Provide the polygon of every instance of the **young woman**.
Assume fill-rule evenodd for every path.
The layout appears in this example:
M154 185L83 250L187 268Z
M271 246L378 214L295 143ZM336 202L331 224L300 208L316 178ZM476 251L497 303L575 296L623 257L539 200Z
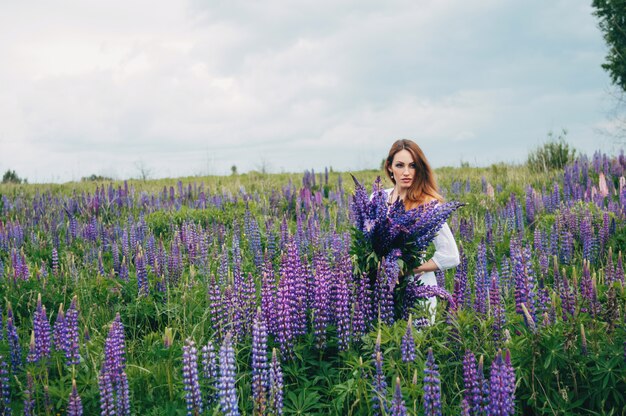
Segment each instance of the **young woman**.
M443 197L438 193L438 189L434 175L427 160L419 146L411 140L398 140L392 145L385 163L385 172L395 186L386 190L388 197L388 203L392 204L399 199L404 203L405 209L409 210L433 201L443 202ZM424 285L437 286L434 270L445 270L456 266L460 263L459 252L454 238L448 225L444 223L434 240L435 251L433 256L413 271L414 275L406 277L411 281L417 279ZM437 301L436 297L428 298L428 305L431 323L434 323Z

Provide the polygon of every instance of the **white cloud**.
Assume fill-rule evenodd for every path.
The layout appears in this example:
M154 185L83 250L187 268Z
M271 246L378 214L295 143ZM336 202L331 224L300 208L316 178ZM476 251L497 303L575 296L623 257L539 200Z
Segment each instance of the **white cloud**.
M572 139L589 149L596 134L593 127L605 119L600 105L608 79L599 66L605 52L589 6L572 7L570 2L454 1L308 1L155 2L76 2L67 0L58 2L0 3L0 24L7 35L0 38L0 53L10 65L0 66L0 120L0 170L8 167L33 180L65 180L105 171L121 177L135 175L137 161L144 161L157 177L228 172L233 163L243 172L264 162L277 170L294 170L331 165L340 170L377 166L392 141L400 137L414 138L436 165L456 163L462 159L487 163L518 158L551 129L569 128Z

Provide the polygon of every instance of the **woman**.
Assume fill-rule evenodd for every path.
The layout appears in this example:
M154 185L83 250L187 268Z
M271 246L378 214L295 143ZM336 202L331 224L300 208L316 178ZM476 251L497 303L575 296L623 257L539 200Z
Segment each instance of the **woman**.
M399 199L403 201L405 209L409 210L433 201L443 202L443 197L439 194L435 178L427 160L419 146L411 140L397 140L392 146L385 163L385 172L395 186L384 191L388 194L388 204L392 204ZM437 286L434 270L445 270L456 266L460 263L459 252L454 238L448 225L444 223L434 240L435 251L433 256L413 271L415 275L409 276L409 285L416 277L424 285ZM434 323L437 301L436 297L428 298L428 306L431 323Z

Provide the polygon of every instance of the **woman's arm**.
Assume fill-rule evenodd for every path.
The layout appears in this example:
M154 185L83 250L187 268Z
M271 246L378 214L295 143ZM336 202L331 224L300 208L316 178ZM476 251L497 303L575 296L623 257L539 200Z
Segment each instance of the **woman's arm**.
M435 246L435 252L432 258L427 261L414 270L415 273L422 273L440 270L445 270L457 266L460 262L459 252L455 240L447 223L444 223L441 229L437 234L433 241Z
M438 266L433 260L432 258L427 261L419 266L418 268L414 269L414 273L416 274L420 274L433 271L440 270Z

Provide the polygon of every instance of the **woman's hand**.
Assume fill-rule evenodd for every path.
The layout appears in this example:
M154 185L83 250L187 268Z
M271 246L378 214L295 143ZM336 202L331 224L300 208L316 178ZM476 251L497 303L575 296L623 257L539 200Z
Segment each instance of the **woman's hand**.
M439 269L436 263L431 259L430 259L415 269L413 271L414 275L417 277L427 272L433 272Z

